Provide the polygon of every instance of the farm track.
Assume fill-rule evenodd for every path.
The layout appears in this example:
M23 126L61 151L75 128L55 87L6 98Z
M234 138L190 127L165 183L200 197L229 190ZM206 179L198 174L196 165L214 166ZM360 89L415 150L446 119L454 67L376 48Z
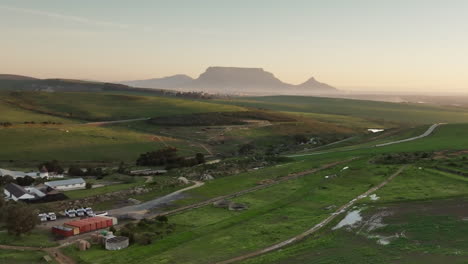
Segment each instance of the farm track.
M438 126L446 124L444 123L438 123L432 125L422 134L418 136L413 137L401 140L394 141L375 145L371 146L366 146L353 148L342 150L337 150L333 151L333 150L330 151L316 152L305 154L291 155L286 156L288 157L297 157L310 156L326 154L340 152L345 152L357 150L368 149L376 148L396 144L417 140L431 135Z
M221 200L230 199L256 191L270 187L274 185L302 177L316 172L334 167L341 164L344 164L353 160L357 158L352 158L347 160L335 162L324 165L319 168L304 171L287 175L271 182L246 189L231 194L220 196L201 202L179 208L161 213L155 216L164 215L171 215L179 213L209 205L213 203Z
M341 214L354 205L356 201L364 198L383 187L391 181L397 176L402 173L407 166L404 166L400 168L393 174L384 181L378 185L370 189L369 190L353 199L338 209L328 217L316 225L302 233L289 239L273 245L266 248L233 258L219 262L216 262L216 264L228 264L233 263L244 260L278 250L294 243L300 241L314 233L320 230L320 229L328 224Z

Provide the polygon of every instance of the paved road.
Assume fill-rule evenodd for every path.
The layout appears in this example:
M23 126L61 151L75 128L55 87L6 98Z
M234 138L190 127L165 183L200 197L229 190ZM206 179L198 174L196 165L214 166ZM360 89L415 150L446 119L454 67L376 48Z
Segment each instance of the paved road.
M391 142L375 145L375 147L381 147L389 145L397 144L411 141L423 138L428 136L432 134L433 132L438 126L443 125L443 123L438 123L440 124L434 124L427 129L424 133L418 136L401 140Z
M215 264L228 264L240 261L274 251L289 245L295 242L299 241L312 234L316 232L326 225L332 221L342 213L352 206L359 200L364 198L383 187L401 173L407 166L403 166L396 172L384 181L378 185L370 189L369 190L353 199L338 209L328 217L322 221L318 224L302 233L294 237L271 246L260 250L256 251L224 261L218 262Z
M379 144L372 146L357 147L344 150L327 151L310 153L306 154L289 155L286 157L294 157L311 156L324 154L340 152L344 152L357 150L364 149L368 149L380 147L407 142L412 141L426 137L432 134L435 129L439 126L444 124L446 123L437 123L439 124L434 124L429 127L424 133L418 136L413 137L401 140L394 141L381 144Z

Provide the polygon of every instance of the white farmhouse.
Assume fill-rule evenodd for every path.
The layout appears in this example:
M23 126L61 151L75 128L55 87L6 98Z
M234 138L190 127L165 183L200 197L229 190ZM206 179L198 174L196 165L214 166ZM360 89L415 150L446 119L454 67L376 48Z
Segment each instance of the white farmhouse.
M75 179L64 180L54 181L50 181L43 183L46 185L54 189L63 191L81 189L85 189L86 185L86 182L81 178L73 178Z
M35 196L22 187L18 185L13 183L10 183L5 186L4 191L5 199L8 200L12 200L16 201L21 200L31 200L36 198Z

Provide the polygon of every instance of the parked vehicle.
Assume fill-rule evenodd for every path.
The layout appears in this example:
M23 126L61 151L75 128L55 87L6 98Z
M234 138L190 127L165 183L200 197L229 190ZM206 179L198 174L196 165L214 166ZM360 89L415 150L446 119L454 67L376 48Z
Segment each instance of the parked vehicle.
M79 208L77 209L76 210L76 215L79 217L85 216L86 210L83 208Z
M47 219L50 221L55 221L57 218L56 214L53 212L49 212L47 215Z
M91 217L96 215L94 213L92 209L93 208L88 207L86 209L85 207L86 214Z
M44 213L40 213L42 214L38 214L38 216L41 222L44 222L48 220L47 217L48 215Z
M94 215L97 216L108 216L108 212L106 211L102 211L104 212L98 212Z
M65 210L65 215L68 217L72 218L76 217L76 210L74 209L68 209L70 210Z

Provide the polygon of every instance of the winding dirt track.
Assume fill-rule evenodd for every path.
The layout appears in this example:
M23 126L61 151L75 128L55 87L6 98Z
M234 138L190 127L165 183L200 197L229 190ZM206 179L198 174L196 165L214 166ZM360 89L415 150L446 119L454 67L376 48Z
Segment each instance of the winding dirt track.
M447 123L439 123L431 125L422 135L421 133L421 135L405 139L379 144L373 146L369 146L359 147L343 150L330 151L316 152L305 154L288 155L287 157L294 157L311 156L325 154L339 152L344 152L357 150L362 149L368 149L382 147L390 145L402 143L412 141L426 137L432 134L434 131L438 126L446 124Z
M316 232L326 225L332 221L339 215L355 204L355 202L366 197L372 193L378 190L384 186L392 180L402 172L407 166L403 166L396 172L384 181L378 185L370 189L369 190L353 199L346 204L342 206L329 216L318 224L298 235L289 239L273 245L263 249L259 250L253 252L220 262L216 262L216 264L228 264L233 263L274 251L289 245L295 242L299 241Z

